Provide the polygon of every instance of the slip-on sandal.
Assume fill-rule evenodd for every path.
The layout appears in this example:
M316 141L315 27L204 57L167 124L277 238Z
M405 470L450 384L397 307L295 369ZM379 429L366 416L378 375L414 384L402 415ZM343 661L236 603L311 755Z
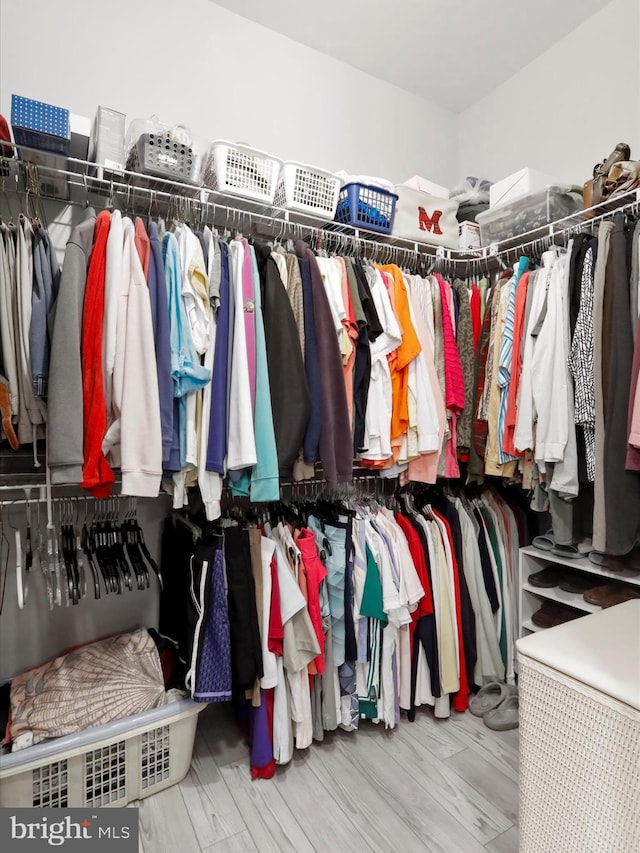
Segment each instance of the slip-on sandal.
M565 576L565 572L559 567L551 566L529 575L528 582L533 586L541 588L552 588L557 586Z
M569 545L555 544L551 551L552 554L568 559L581 559L584 555L573 545Z
M471 713L475 716L482 717L488 712L498 707L511 693L516 691L517 689L514 685L510 685L499 682L491 682L482 687L478 693L470 698L468 706Z
M571 571L566 573L558 585L560 589L567 592L581 595L595 586L594 577L578 572Z
M635 598L640 598L640 590L637 590L632 587L617 583L610 583L592 588L584 592L583 597L586 602L595 606L606 608L616 605Z
M546 601L539 610L533 613L530 620L537 626L543 628L549 628L583 616L584 612L576 610L554 601Z
M532 543L535 548L545 551L551 551L556 545L552 529L543 534L534 537Z
M516 691L507 697L497 708L485 714L483 720L486 726L492 730L497 731L504 731L517 728L519 724L519 698Z
M635 571L640 571L640 553L637 549L624 556L612 556L602 552L592 551L589 554L589 560L594 564L598 566L607 568L611 571L616 572L622 571L628 569Z

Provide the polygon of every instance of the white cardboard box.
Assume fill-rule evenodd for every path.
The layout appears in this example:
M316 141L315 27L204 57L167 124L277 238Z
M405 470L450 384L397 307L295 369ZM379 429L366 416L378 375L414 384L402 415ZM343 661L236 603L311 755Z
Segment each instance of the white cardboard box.
M547 186L561 183L554 177L529 168L525 168L491 185L490 190L490 208L499 207L513 201L518 198L543 190Z
M438 198L449 199L450 197L450 190L422 177L416 175L406 181L401 185L420 192L429 194Z

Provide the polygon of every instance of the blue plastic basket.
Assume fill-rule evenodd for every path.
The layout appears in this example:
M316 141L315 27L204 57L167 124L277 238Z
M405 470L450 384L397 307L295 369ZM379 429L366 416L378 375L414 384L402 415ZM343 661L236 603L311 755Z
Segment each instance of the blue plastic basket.
M335 218L336 222L358 228L363 228L383 234L390 234L393 226L397 195L379 187L357 183L348 183L341 188Z

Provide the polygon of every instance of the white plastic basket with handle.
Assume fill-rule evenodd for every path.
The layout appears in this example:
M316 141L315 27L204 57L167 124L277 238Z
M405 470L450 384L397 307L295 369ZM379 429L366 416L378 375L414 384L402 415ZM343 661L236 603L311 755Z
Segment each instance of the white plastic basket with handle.
M251 199L272 205L278 182L282 161L266 153L245 145L218 140L211 143L205 173L204 185L211 189Z
M281 207L306 213L329 221L333 220L336 210L341 183L340 179L330 172L323 170L294 161L285 161L283 165L280 180L276 191L274 203L276 207Z
M160 791L182 780L190 768L198 715L207 705L183 699L126 718L49 741L0 757L0 807L95 807L122 806Z

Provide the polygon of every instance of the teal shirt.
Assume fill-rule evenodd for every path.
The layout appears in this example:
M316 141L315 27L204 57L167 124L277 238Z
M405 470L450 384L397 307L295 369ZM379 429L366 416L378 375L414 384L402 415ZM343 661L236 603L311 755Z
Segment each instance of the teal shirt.
M255 335L256 369L256 384L254 426L257 463L249 470L243 471L239 477L229 484L234 495L250 496L251 502L266 502L279 500L280 494L279 471L271 402L271 395L267 365L266 344L261 304L261 294L259 276L254 247L250 246L252 269Z

